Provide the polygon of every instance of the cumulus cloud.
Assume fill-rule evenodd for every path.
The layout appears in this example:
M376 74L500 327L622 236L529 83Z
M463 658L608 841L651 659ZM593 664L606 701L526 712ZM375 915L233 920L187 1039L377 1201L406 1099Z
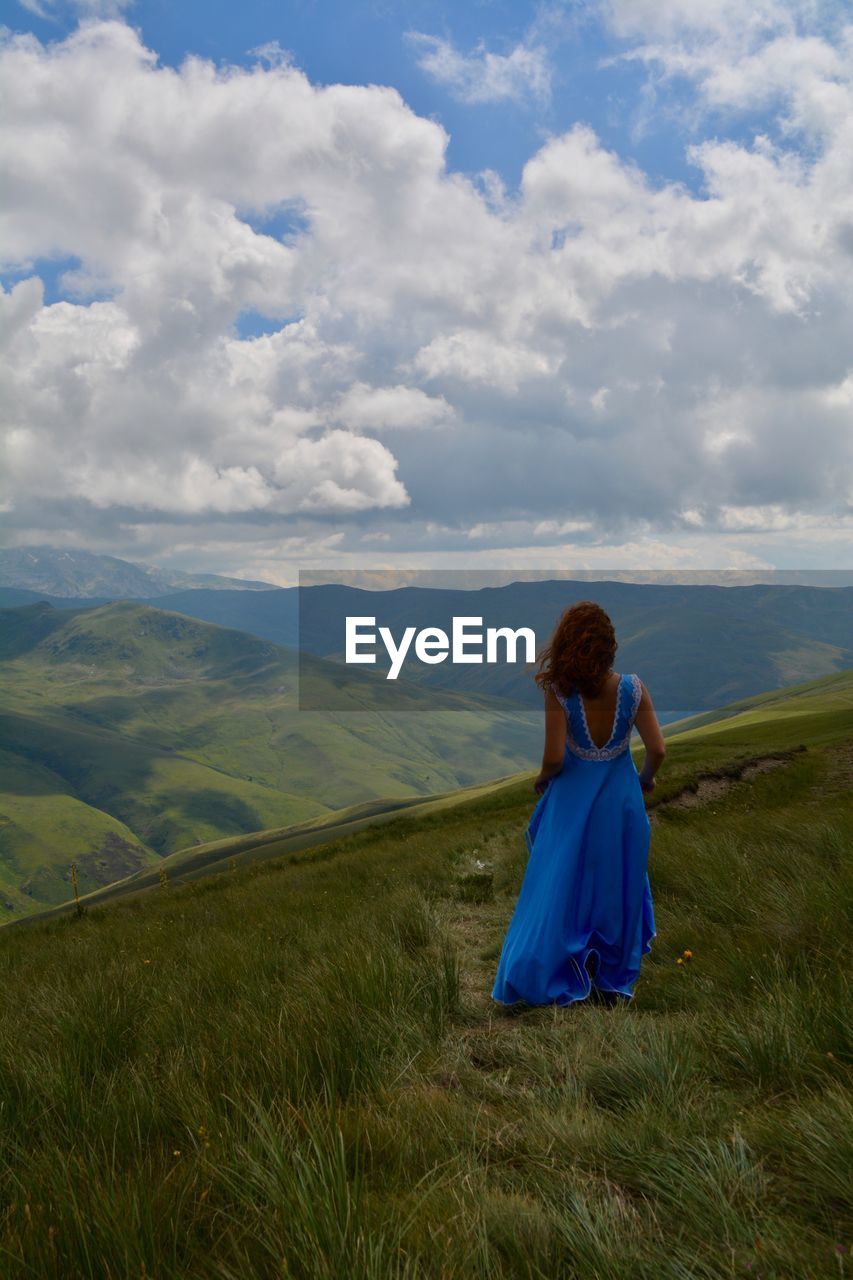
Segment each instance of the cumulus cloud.
M803 16L785 26L769 0L737 29L733 5L670 3L640 8L612 1L606 18L624 45L657 73L687 76L703 104L725 100L734 111L764 104L769 76L777 115L749 142L715 135L690 145L698 189L652 180L580 123L547 137L525 163L517 191L489 172L481 182L447 169L445 129L411 110L393 87L313 84L281 49L264 48L250 67L217 67L198 57L168 68L123 21L89 21L53 45L5 32L0 50L2 107L0 240L10 281L0 294L3 452L0 499L12 540L53 541L71 531L90 545L158 558L180 547L256 544L257 553L233 552L252 577L273 553L343 555L377 541L385 557L509 553L604 558L675 545L723 548L729 564L776 546L836 549L853 504L850 479L853 366L853 80L846 33L805 30ZM63 269L66 300L46 304L41 276L51 259ZM271 333L240 338L244 315L265 318Z
M463 54L449 41L426 33L412 31L407 33L408 42L421 51L417 59L419 67L440 84L446 85L459 100L469 103L491 103L509 100L519 102L532 101L542 104L550 98L552 74L550 60L545 48L518 43L507 55L487 50L482 39L471 53Z
M353 384L339 399L333 410L334 417L352 428L380 430L400 428L407 429L446 426L452 421L454 414L453 408L443 396L430 396L418 388L401 384L391 387L373 387L359 381Z

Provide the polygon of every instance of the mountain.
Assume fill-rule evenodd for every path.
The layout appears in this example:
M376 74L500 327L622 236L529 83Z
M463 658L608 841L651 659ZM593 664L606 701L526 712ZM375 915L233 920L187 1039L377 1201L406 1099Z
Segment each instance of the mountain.
M0 609L14 608L22 605L46 602L58 609L78 609L82 607L89 608L104 604L111 603L114 597L110 596L96 597L74 597L56 596L48 592L8 586L0 586Z
M712 709L740 697L827 674L853 665L853 589L763 585L741 587L654 585L611 582L519 582L505 587L460 592L408 587L384 593L334 585L305 588L300 591L300 643L307 652L342 658L345 616L373 616L399 638L406 626L435 626L449 632L453 616L482 616L484 627L532 627L540 646L546 642L561 611L575 600L594 599L611 614L619 640L616 669L640 672L661 711ZM414 661L403 668L408 678L433 687L493 693L540 706L540 696L523 665L422 665Z
M56 610L44 602L0 612L0 682L4 694L0 725L4 753L0 791L0 899L10 914L66 898L69 865L77 860L83 889L107 883L182 846L311 819L372 798L401 798L451 790L510 773L527 763L539 748L539 719L480 697L457 697L452 710L435 711L431 694L412 686L401 705L409 713L390 716L374 710L381 681L369 674L347 682L341 713L298 711L297 658L293 652L247 634L128 601L91 608ZM316 659L310 669L313 682L340 679L341 668Z
M82 550L63 550L47 546L31 546L0 550L0 586L71 598L145 598L166 592L172 588L200 588L250 591L269 588L271 584L210 574L195 574L138 563Z
M540 646L545 643L561 610L575 600L594 598L611 614L620 640L616 669L639 672L651 690L660 713L708 710L738 698L841 670L853 664L853 587L816 587L764 584L738 587L666 585L558 580L519 583L473 591L412 587L377 592L335 584L247 593L193 591L151 602L243 630L280 644L300 644L303 652L338 660L343 657L346 616L373 616L399 638L406 626L437 626L449 632L453 616L482 616L484 626L532 627ZM407 678L430 688L511 698L538 710L541 697L524 665L423 665L410 661L403 670ZM384 701L393 710L398 694L388 681Z
M299 609L300 589L293 587L253 591L250 595L245 592L196 589L177 593L173 592L149 599L147 603L154 607L183 613L218 625L235 628L284 646L295 648L299 647ZM315 652L322 654L327 651L321 643Z
M574 600L594 598L612 615L620 641L616 668L640 673L651 690L659 713L665 716L715 708L735 699L842 670L853 663L853 587L764 584L729 586L557 580L525 582L475 590L411 587L380 591L333 585L246 591L192 589L148 598L149 605L235 629L335 661L343 657L345 616L374 616L398 638L406 626L450 628L452 616L481 616L484 626L533 627L540 645L544 644L561 610ZM445 691L508 698L538 710L541 699L524 665L426 666L410 661L404 669L405 677L432 689L440 706ZM378 698L392 711L398 704L399 690L388 681ZM341 693L356 668L350 667L334 687ZM330 702L316 697L313 706L339 708L338 694ZM0 604L18 604L20 597L11 598L0 587ZM55 599L56 607L67 607L68 601Z

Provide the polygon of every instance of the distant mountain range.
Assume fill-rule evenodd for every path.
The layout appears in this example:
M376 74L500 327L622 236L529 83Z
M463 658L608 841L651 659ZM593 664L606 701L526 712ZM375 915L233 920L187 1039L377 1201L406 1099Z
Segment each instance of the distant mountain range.
M482 617L484 627L532 627L540 646L546 643L562 610L573 601L593 599L606 609L614 622L619 644L614 668L641 674L661 711L713 709L738 698L816 678L853 666L853 589L766 585L735 587L558 581L522 582L470 592L411 587L385 592L333 585L301 589L298 643L308 653L339 659L343 654L346 616L373 616L398 639L406 626L437 627L450 632L453 616ZM523 665L414 664L405 666L405 675L427 687L504 696L523 704L541 706L541 695ZM244 599L243 627L261 632L252 619L269 617L270 599L264 593ZM283 626L291 627L289 604L282 607ZM226 593L220 607L237 602ZM393 689L388 690L388 705L393 705Z
M31 546L0 550L0 586L77 599L97 597L116 599L146 598L177 588L184 589L193 588L245 590L269 589L272 584L210 574L197 574L165 569L81 550L62 550L48 546Z
M522 582L477 590L406 587L386 592L336 585L246 591L193 589L148 598L147 604L234 629L317 657L342 659L346 615L373 616L398 637L406 626L450 628L452 616L480 616L484 626L533 627L540 645L545 643L561 610L574 600L594 598L611 614L619 637L616 669L641 673L662 713L683 713L714 709L730 701L853 667L853 587L816 587L768 584L728 587L555 580ZM524 666L454 666L446 663L435 666L407 665L405 675L442 698L445 692L505 698L536 709L542 699ZM337 708L355 669L351 667L332 683L325 678L308 705ZM0 587L0 607L45 597ZM399 691L387 681L377 704L394 709ZM75 602L48 597L60 609Z
M168 569L86 551L38 545L0 551L0 590L7 589L0 607L29 602L30 597L13 595L8 589L34 592L37 598L49 597L53 603L85 599L101 603L116 599L145 599L156 604L155 597L179 590L275 590L274 584L219 575ZM794 585L831 588L853 586L853 570L578 570L571 573L553 573L552 580L589 583L622 582L638 585L707 586ZM328 581L366 590L388 590L415 586L429 589L466 591L513 586L529 582L543 582L541 575L533 571L487 570L400 570L331 572ZM325 583L323 574L317 571L311 575L315 584Z

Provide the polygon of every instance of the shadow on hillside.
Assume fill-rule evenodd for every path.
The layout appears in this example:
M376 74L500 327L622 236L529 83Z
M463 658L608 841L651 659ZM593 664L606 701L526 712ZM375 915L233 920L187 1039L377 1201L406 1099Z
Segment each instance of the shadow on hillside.
M183 792L175 797L175 803L185 817L192 821L210 823L219 828L223 835L236 834L260 830L264 825L261 817L249 804L237 797L224 795L210 788L206 788L192 792Z

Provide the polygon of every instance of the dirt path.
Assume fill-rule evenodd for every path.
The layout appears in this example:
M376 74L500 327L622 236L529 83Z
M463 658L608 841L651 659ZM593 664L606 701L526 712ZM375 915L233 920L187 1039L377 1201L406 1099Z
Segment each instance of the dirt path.
M655 808L670 808L693 809L720 799L730 791L735 784L750 781L758 776L788 764L792 757L806 748L797 748L792 751L778 753L749 760L729 769L697 773L695 784L685 788L677 794L662 801ZM654 821L655 809L651 809L650 818Z

